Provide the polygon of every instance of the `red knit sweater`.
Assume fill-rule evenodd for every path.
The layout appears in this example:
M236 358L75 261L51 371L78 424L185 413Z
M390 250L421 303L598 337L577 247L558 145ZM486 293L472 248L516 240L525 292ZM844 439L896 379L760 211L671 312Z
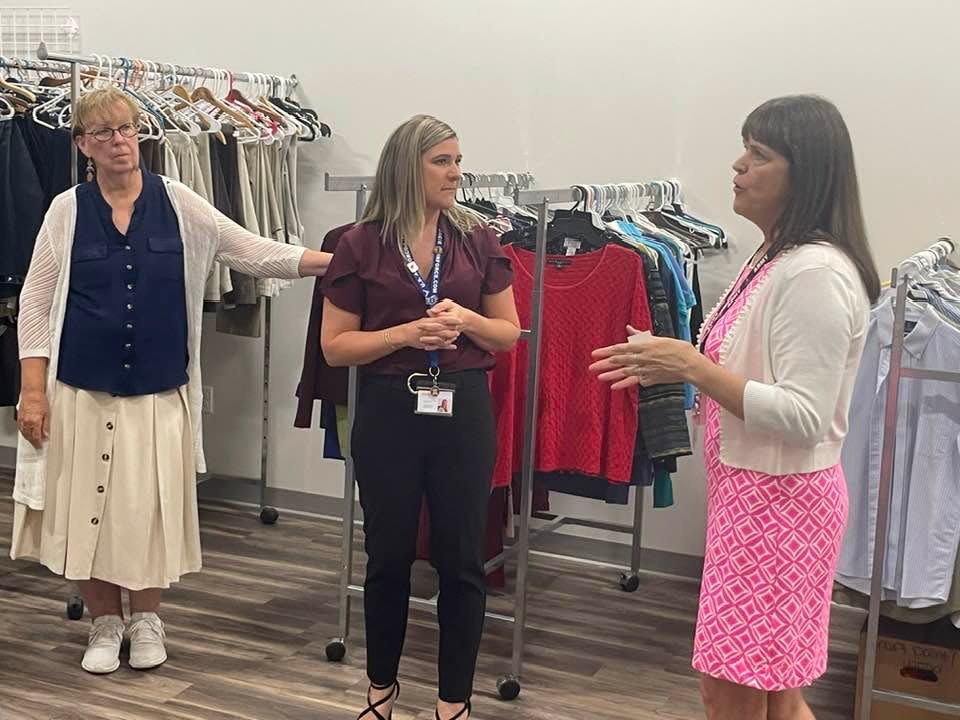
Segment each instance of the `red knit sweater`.
M567 471L606 478L612 482L630 482L638 420L636 391L614 392L588 371L593 349L625 341L627 323L642 331L652 329L641 258L635 252L610 244L597 252L577 256L548 258L544 286L536 469L542 472ZM509 485L514 472L522 467L524 409L527 385L528 343L521 341L511 353L499 353L491 384L497 411L498 455L494 478L494 487ZM522 327L530 327L535 256L530 251L505 248L515 268L514 290Z

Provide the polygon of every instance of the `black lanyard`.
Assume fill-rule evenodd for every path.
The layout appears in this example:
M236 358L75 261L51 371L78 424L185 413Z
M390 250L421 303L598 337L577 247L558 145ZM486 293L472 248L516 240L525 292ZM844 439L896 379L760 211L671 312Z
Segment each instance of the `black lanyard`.
M775 259L776 254L770 255L769 249L764 255L762 261L753 267L737 287L726 295L720 306L710 320L709 326L703 328L701 334L700 350L701 354L706 354L706 344L710 334L719 322L733 306L737 300L746 290L764 267Z

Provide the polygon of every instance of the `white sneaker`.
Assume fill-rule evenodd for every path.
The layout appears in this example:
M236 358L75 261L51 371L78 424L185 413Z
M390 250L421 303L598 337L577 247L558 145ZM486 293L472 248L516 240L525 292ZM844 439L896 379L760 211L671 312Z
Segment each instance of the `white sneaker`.
M124 631L124 623L121 617L114 615L105 615L95 619L89 632L88 645L83 657L82 666L85 671L95 674L108 674L117 670L120 664L119 657Z
M163 623L156 613L133 613L129 627L130 645L130 656L129 663L131 668L142 670L154 668L162 664L167 660L167 656L164 644L165 635Z

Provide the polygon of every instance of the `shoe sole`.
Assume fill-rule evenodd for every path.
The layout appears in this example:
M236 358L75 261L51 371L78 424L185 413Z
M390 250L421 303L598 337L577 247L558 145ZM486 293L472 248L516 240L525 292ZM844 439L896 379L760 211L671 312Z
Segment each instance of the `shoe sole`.
M112 673L119 669L120 663L118 658L116 665L108 669L92 669L88 667L82 663L82 669L91 674L100 675L104 675Z
M168 655L164 654L163 658L157 662L148 664L134 664L132 661L129 663L131 668L137 670L147 670L152 669L158 667L163 664L167 661L167 656Z

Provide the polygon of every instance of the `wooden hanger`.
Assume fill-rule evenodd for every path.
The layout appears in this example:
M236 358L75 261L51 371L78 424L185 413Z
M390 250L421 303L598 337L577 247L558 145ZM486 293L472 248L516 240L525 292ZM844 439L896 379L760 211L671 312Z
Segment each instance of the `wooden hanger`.
M205 132L211 132L222 144L226 144L226 139L220 129L220 122L204 111L196 107L190 98L189 91L183 86L178 84L172 87L169 91L180 100L174 103L173 107L178 112L188 109L192 111L195 120Z
M250 118L238 110L224 103L215 97L209 89L201 85L195 89L189 97L189 101L196 102L203 101L215 107L232 118L238 125L248 129L256 130L256 127Z
M20 97L28 103L33 104L37 102L37 98L36 95L27 89L15 83L10 83L0 76L0 89L1 89Z

